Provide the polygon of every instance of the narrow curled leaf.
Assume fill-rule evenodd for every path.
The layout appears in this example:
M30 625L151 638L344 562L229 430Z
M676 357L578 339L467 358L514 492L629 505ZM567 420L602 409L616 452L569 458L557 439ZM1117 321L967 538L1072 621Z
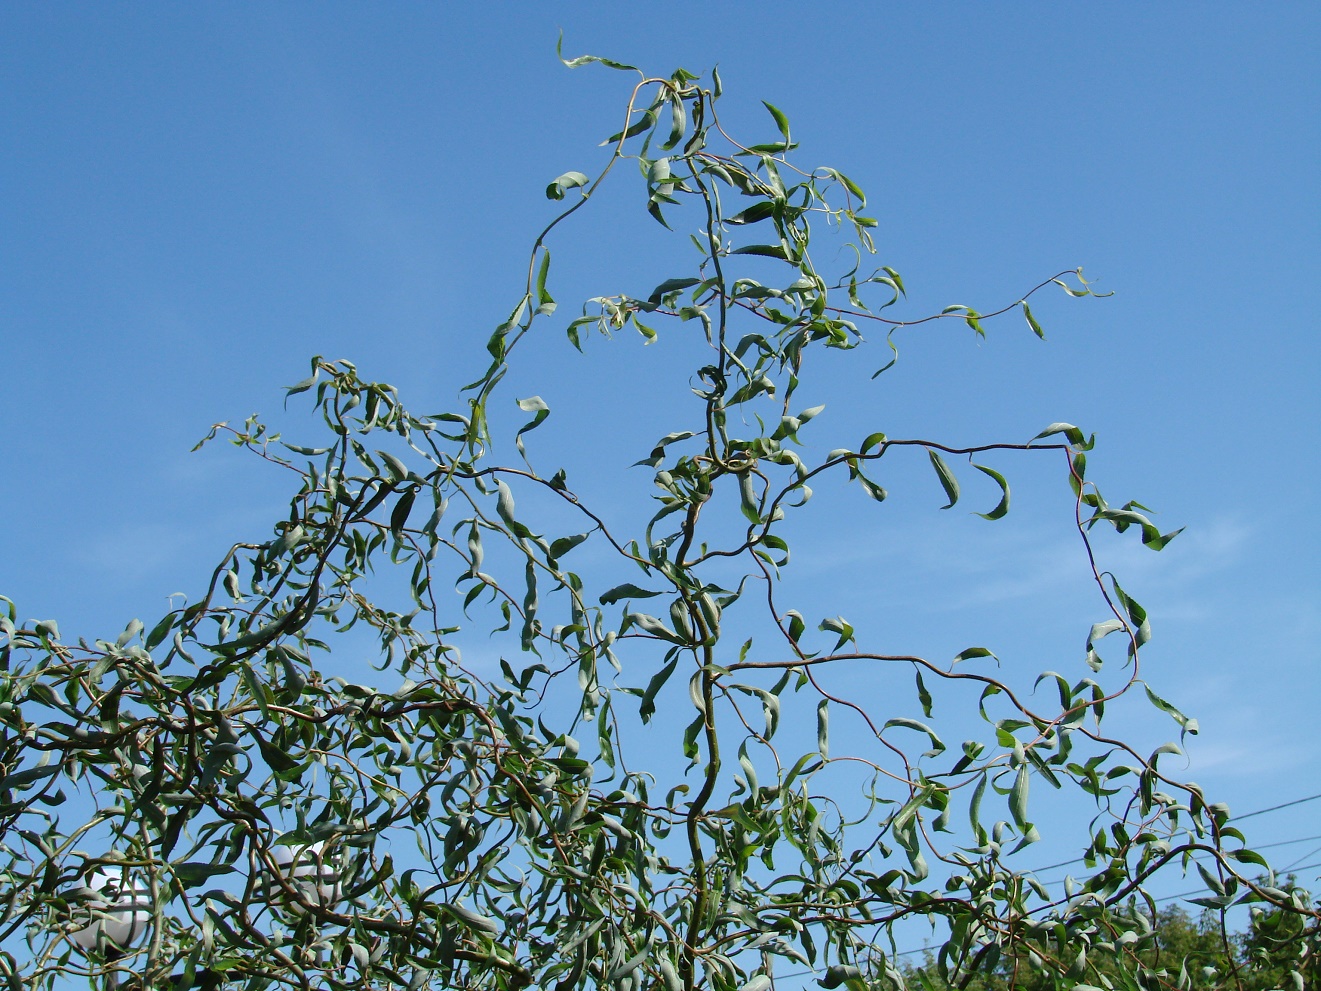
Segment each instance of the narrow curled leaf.
M1198 720L1187 716L1175 706L1156 694L1150 687L1144 684L1146 694L1151 703L1158 709L1168 714L1180 726L1182 733L1196 735L1199 730Z
M590 533L582 533L559 538L551 542L548 555L553 559L559 559L589 538Z
M630 624L637 627L650 636L676 644L686 644L686 640L665 625L660 619L645 613L628 613L626 619Z
M755 244L753 245L746 245L735 249L730 253L734 255L748 255L761 256L789 261L789 256L785 248L781 245Z
M957 480L953 473L940 455L933 449L928 449L928 454L933 467L949 501L942 509L952 508L958 501L960 492Z
M584 55L567 59L563 57L562 51L563 33L561 32L557 41L556 54L562 64L569 68L576 68L587 64L598 63L611 69L640 72L638 67L618 62L607 58L591 55Z
M583 173L575 171L571 171L563 174L551 181L546 188L546 195L549 200L563 200L568 190L585 186L590 181L588 176Z
M1033 315L1028 304L1025 300L1022 304L1023 312L1027 322L1034 333L1041 339L1045 339L1044 331Z
M518 407L525 412L530 412L534 414L532 419L523 425L515 434L515 444L520 453L525 455L523 440L523 435L537 428L549 415L550 408L540 396L533 396L526 399L517 400Z
M650 718L656 711L655 698L673 673L678 663L677 657L669 661L660 671L653 676L643 694L639 710L639 714L645 724Z
M654 109L641 110L642 116L637 122L632 124L624 131L615 133L605 140L602 145L614 144L622 140L636 136L649 130L656 124L657 115Z
M492 935L498 934L501 929L499 922L458 904L448 903L444 905L446 911L462 923L467 926Z
M1001 489L1001 498L996 507L987 513L977 513L983 518L989 520L997 520L1002 518L1008 513L1010 501L1010 493L1008 484L1003 475L988 467L974 464L973 467L995 480Z
M700 284L701 280L693 277L686 277L667 280L656 287L647 299L650 304L659 305L665 297L674 294L691 287Z
M1085 440L1082 430L1074 425L1062 422L1054 422L1031 439L1034 441L1058 434L1063 432L1071 445L1090 446L1089 442Z
M882 732L892 727L897 727L909 729L926 734L931 742L933 748L924 755L928 757L935 757L945 750L946 746L936 733L928 726L920 721L904 717L895 717L886 721L882 728Z
M1027 826L1027 814L1028 796L1030 781L1030 765L1025 762L1019 766L1010 796L1010 811L1016 824L1022 828Z
M763 104L772 116L786 143L790 142L790 135L789 122L787 116L780 110L768 102L762 100Z
M631 583L623 583L600 595L599 600L603 605L610 605L627 598L646 598L660 595L662 592L643 589Z

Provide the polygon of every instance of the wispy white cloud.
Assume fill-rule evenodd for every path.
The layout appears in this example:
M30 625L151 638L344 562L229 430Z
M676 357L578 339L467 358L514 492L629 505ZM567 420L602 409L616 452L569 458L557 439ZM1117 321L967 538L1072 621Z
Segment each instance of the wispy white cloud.
M1243 735L1220 733L1212 740L1187 744L1188 762L1187 774L1194 778L1205 778L1209 775L1228 778L1286 773L1307 766L1315 766L1319 756L1316 746L1304 744L1296 740L1270 736L1262 738L1259 724L1257 734L1248 742Z

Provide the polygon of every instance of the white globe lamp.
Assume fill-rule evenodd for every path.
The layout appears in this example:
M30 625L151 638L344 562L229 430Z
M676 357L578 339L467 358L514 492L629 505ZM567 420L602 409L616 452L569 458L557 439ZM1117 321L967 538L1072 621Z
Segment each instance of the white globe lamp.
M268 883L272 903L287 902L291 911L299 915L305 910L300 901L312 906L331 909L342 900L342 885L337 856L328 851L322 841L301 845L278 845L270 848L270 860L277 874ZM297 900L288 897L286 886L298 894Z
M148 890L141 882L131 877L127 868L101 867L89 874L84 888L75 893L74 923L86 923L67 934L70 941L83 952L95 952L103 956L123 953L132 947L144 934L152 917L152 904Z

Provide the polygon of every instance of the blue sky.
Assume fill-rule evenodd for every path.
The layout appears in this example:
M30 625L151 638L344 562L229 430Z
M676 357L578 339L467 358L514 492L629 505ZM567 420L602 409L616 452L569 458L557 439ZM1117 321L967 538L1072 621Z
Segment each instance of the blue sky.
M721 65L727 119L742 132L767 128L762 98L790 115L803 162L837 165L869 191L882 262L904 273L914 316L953 302L994 309L1056 271L1082 265L1108 300L1042 299L1043 345L1014 318L993 323L983 344L947 325L901 339L902 363L873 385L866 376L889 355L874 341L865 372L830 389L831 412L812 428L848 444L871 430L965 442L1026 439L1052 420L1073 421L1100 435L1093 471L1111 497L1140 499L1186 533L1159 555L1116 544L1107 558L1154 616L1149 679L1202 721L1189 775L1242 811L1321 792L1318 548L1318 340L1309 301L1319 265L1317 7L1309 4L758 4L704 10L631 4L331 5L9 5L0 16L0 454L7 482L0 490L0 588L26 616L57 617L67 633L98 637L163 611L169 592L195 590L230 540L262 533L281 512L282 480L222 449L187 453L212 422L280 412L281 386L303 377L310 354L348 357L426 412L454 407L458 387L481 371L485 338L517 297L530 238L553 213L542 192L554 175L601 165L599 141L616 128L628 80L601 69L564 70L553 45L634 62L657 74ZM941 517L930 477L913 471L890 516L823 490L827 523L803 526L797 560L806 598L825 586L844 615L871 617L886 637L937 656L975 641L1001 645L1034 671L1056 666L1055 642L1078 648L1095 610L1070 585L1078 561L1061 528L1061 486L1025 474L1012 516L999 524ZM545 442L571 459L589 436L604 498L640 495L650 482L625 470L663 432L672 352L625 339L576 357L558 332L543 331L506 395L543 394L555 410ZM642 213L627 175L555 248L554 291L567 312L589 295L651 290L678 249ZM1262 843L1320 834L1314 802L1257 819ZM1309 845L1282 847L1281 866Z

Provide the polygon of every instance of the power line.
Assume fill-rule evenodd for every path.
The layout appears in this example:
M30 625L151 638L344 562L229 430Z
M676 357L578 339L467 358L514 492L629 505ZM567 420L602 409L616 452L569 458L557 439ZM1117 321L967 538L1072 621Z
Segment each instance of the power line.
M1258 810L1236 817L1232 817L1233 821L1238 821L1281 809L1313 801L1321 798L1321 792L1314 795Z
M1297 869L1301 869L1296 867L1297 863L1308 858L1321 851L1321 847L1317 847L1305 854L1293 863L1281 869L1276 873L1282 873Z
M1157 905L1205 892L1205 887L1159 898L1154 900ZM893 958L898 957L904 957L928 951L932 947L923 947L894 952L888 955ZM820 972L815 970L809 970L776 975L776 979L786 979L814 975ZM1321 860L1298 868L1289 868L1302 871L1321 867Z
M1231 821L1235 822L1267 813L1321 799L1321 793L1316 794L1277 805L1253 811L1240 816L1231 817ZM1040 873L1084 861L1086 857L1077 857L1072 859L1038 868L1032 869L1029 873ZM1300 842L1318 837L1310 837L1300 840L1284 841L1280 843L1261 845L1253 849L1264 849L1293 842Z
M1317 839L1321 839L1321 834L1305 837L1290 840L1278 841L1272 843L1255 845L1252 849L1256 850L1267 849L1304 842Z
M1156 903L1162 903L1189 896L1204 893L1207 889L1204 887L1189 891L1156 899ZM1305 865L1294 869L1301 871L1321 867L1321 860L1311 864Z
M1321 799L1321 793L1320 793L1254 811L1232 818L1233 822ZM1321 838L1321 834L1258 845L1252 848L1257 850L1274 848L1304 842ZM1154 900L1156 905L1202 893L1206 888L1201 888L1159 898ZM1030 873L1039 873L1084 861L1086 857L1079 857L1031 870ZM808 970L777 975L777 979L787 979L818 974L817 970ZM927 951L929 947L893 952L890 957L904 957ZM1321 861L1299 867L1292 865L1282 870L1290 871L1295 870L1301 871L1321 867ZM1321 851L1320 847L1304 855L1303 859ZM1048 883L1058 883L1060 879Z
M1255 845L1250 848L1255 851L1269 849L1321 839L1321 834ZM1071 864L1083 862L1086 858L1080 857L1075 859L1032 871L1034 874ZM1295 864L1321 851L1321 847L1310 851L1296 860ZM1041 882L1045 885L1054 885L1062 882L1065 878L1061 877ZM1278 874L1294 869L1294 864L1274 871Z

